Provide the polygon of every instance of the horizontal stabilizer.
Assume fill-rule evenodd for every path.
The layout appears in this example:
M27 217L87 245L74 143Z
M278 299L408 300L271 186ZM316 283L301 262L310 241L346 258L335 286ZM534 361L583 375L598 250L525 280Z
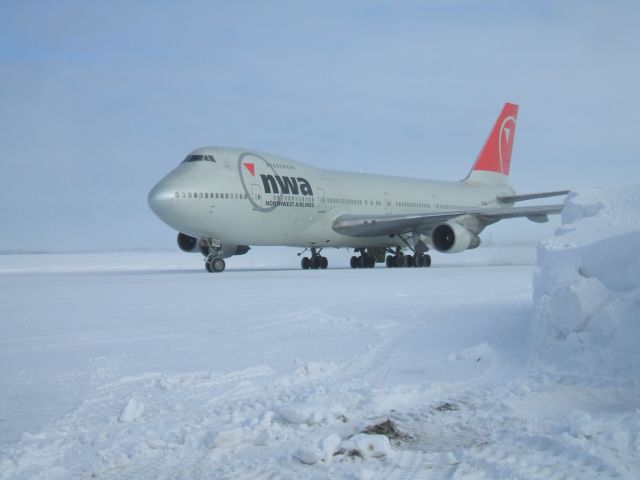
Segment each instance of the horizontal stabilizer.
M536 199L552 197L565 195L569 193L569 190L565 190L561 191L545 192L538 193L504 196L498 196L497 200L504 203L513 203L521 201Z

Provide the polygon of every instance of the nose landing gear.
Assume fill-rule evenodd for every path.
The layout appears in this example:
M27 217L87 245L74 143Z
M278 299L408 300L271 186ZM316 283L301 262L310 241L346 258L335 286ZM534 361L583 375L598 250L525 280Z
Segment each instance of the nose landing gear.
M206 257L205 262L205 267L208 272L213 273L219 273L224 271L226 265L224 259L214 254L211 254Z
M205 257L205 267L208 272L213 273L219 273L225 270L226 264L222 257L222 249L220 244L209 241L209 245L207 246L201 247L201 251Z

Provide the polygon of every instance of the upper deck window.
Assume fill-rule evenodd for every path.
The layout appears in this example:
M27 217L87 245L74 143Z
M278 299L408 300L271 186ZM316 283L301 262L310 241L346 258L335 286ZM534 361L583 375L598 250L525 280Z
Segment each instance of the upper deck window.
M199 161L208 161L216 163L216 161L213 156L209 154L205 155L199 154L192 154L190 155L189 155L184 159L182 163L192 162Z

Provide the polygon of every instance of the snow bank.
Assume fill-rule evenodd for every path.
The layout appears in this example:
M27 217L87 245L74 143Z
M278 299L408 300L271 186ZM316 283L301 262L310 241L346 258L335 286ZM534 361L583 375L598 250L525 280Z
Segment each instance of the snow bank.
M541 243L538 249L538 267L534 275L534 321L532 327L532 361L535 366L547 371L560 371L583 375L593 375L626 380L636 380L640 369L640 186L612 189L595 189L571 195L567 198L562 216L562 224L554 237Z

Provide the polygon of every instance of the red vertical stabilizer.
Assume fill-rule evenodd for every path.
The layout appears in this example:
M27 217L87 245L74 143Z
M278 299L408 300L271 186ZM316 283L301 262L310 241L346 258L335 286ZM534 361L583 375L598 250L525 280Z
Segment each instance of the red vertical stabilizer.
M477 158L467 181L476 181L484 183L501 183L505 182L510 170L511 156L515 137L516 125L518 110L518 105L510 103L506 103L478 157ZM489 172L500 175L486 175L480 172Z

